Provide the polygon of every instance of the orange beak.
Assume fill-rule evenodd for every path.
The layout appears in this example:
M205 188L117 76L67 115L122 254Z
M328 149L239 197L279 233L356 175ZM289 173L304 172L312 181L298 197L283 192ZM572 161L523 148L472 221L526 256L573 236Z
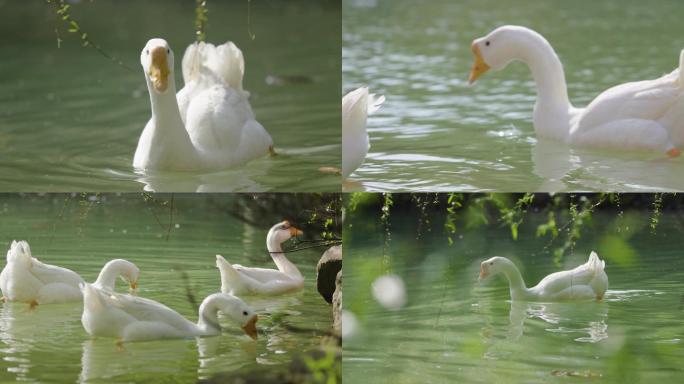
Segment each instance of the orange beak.
M489 270L486 268L481 264L479 277L478 280L479 281L483 280L484 279L489 276Z
M148 75L152 81L154 89L159 92L164 92L168 87L168 76L170 72L168 65L167 50L163 47L157 47L151 50L151 63Z
M137 283L135 280L134 282L130 282L130 288L132 289L136 289L137 287Z
M473 41L471 48L475 57L474 63L468 79L470 85L472 85L483 73L487 72L490 68L488 64L483 59L478 45Z
M244 332L254 340L257 340L257 334L256 323L258 319L257 315L255 314L242 328Z
M300 229L293 227L291 227L289 228L291 236L293 236L294 237L303 235L303 231L300 230Z

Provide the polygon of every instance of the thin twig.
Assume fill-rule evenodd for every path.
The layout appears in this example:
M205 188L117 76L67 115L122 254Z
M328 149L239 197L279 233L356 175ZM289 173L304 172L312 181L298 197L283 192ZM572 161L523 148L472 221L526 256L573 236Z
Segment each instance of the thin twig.
M172 192L171 197L171 199L169 217L169 222L167 230L166 239L166 241L168 241L170 236L170 233L173 225L173 221L174 201L174 196L175 196Z
M66 4L64 0L47 0L47 3L55 5L55 13L68 27L68 32L79 35L82 47L91 47L93 48L104 57L124 68L130 71L134 71L134 69L127 65L121 60L105 51L96 43L91 39L87 33L82 30L77 22L71 16L69 12L70 4ZM60 48L63 40L60 36L57 24L56 23L54 28L57 39L58 48Z
M323 247L335 245L340 245L343 243L340 241L330 241L332 242L318 244L316 245L294 248L289 250L277 251L272 251L274 252L269 251L269 253L290 253L297 252L303 250Z
M251 40L255 40L255 35L251 30L251 0L248 0L247 3L248 7L247 8L247 21L248 35L250 36Z
M186 271L184 271L184 270L180 272L182 280L183 280L187 298L190 303L195 311L199 310L198 309L198 306L196 298L194 294L190 285L190 280L188 275Z

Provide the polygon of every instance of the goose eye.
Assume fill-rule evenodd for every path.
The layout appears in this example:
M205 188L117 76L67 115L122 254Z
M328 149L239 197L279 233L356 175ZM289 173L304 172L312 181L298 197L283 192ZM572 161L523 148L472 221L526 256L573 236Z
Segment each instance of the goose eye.
M485 44L486 46L490 46L490 41L486 41Z
M488 264L492 265L494 264L494 263L493 261Z
M145 53L148 55L149 55L149 49L146 49Z
M248 312L247 311L243 311L243 315L246 316L248 315Z
M167 48L167 54L170 54L170 49Z

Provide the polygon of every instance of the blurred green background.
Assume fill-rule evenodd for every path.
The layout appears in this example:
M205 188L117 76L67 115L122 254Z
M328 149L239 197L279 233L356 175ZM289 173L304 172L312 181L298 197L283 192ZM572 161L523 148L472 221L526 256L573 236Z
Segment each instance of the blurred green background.
M355 194L348 195L344 231L345 258L345 311L355 322L345 322L344 357L343 380L354 382L376 378L376 382L487 383L562 382L591 379L609 383L673 382L682 376L684 326L681 319L684 308L684 276L681 240L684 230L684 197L667 194L531 194ZM478 283L479 263L492 256L505 256L516 262L529 288L548 274L585 263L593 249L605 260L610 286L603 302L531 303L510 301L509 286L502 276ZM370 288L378 276L397 275L405 285L406 305L396 311L378 304Z

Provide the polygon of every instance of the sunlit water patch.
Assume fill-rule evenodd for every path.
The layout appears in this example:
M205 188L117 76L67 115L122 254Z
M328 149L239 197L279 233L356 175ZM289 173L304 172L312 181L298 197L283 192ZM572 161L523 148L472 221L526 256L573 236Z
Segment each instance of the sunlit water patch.
M494 190L499 191L678 191L684 188L682 180L671 175L684 174L684 160L671 160L658 153L635 153L570 149L565 144L537 142L532 123L532 111L535 100L534 82L527 68L516 62L503 71L487 73L472 87L466 83L472 63L471 41L504 24L524 25L536 29L549 39L564 64L570 99L576 106L584 106L605 89L624 82L654 78L675 69L684 41L662 36L684 36L684 28L676 17L684 11L684 4L675 1L663 2L656 7L636 1L603 1L599 4L589 0L569 2L515 0L502 7L499 1L439 0L425 4L412 0L378 0L373 2L343 1L343 93L367 84L372 92L386 95L386 102L368 121L371 148L365 163L353 174L344 189L350 191L454 191ZM426 158L468 160L435 162L420 160Z

